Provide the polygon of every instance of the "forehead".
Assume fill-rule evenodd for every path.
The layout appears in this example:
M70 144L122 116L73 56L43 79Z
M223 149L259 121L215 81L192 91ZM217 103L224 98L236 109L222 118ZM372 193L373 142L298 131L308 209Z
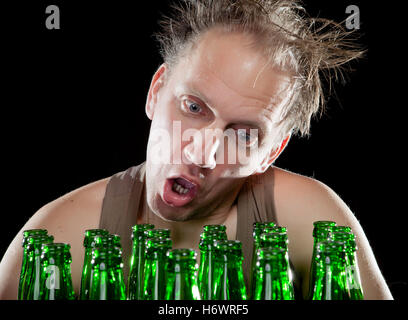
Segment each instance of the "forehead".
M217 95L224 89L224 94L228 96L228 92L236 98L249 99L268 108L276 107L285 102L290 94L291 77L289 73L278 68L254 46L254 39L249 35L238 33L228 33L218 30L211 30L203 35L179 63L178 70L182 80L200 87L197 89L216 87L218 90Z

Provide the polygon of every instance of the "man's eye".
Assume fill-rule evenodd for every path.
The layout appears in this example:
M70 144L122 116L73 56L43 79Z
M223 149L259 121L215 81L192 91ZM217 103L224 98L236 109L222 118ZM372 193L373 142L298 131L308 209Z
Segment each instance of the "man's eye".
M237 133L240 140L248 142L249 140L250 142L250 136L246 131L246 130L241 129L237 131L239 132Z
M201 106L198 104L192 101L186 100L185 103L185 105L190 112L195 113L200 113L202 110Z
M251 145L255 143L257 140L257 136L256 134L252 135L246 130L244 129L238 129L237 132L238 139L242 142L248 144L246 145Z

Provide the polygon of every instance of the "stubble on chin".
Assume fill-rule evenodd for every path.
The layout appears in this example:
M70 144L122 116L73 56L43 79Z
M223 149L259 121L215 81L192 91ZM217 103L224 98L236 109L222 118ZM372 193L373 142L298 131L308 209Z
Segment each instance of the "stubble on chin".
M174 208L168 213L160 213L160 211L151 209L152 212L157 216L165 221L170 222L183 222L198 219L204 218L209 215L204 213L209 211L208 210L192 211L185 212L183 213L179 212L178 208Z
M211 213L214 208L211 208L208 206L201 207L196 209L192 208L191 209L180 207L182 208L173 207L169 206L169 207L162 211L159 204L163 205L162 200L157 198L152 201L147 201L151 212L158 217L163 220L169 222L183 222L198 219L202 219L211 216Z

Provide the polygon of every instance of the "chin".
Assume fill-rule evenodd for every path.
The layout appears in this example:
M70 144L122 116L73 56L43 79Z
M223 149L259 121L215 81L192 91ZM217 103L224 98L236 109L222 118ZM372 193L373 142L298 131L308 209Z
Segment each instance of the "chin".
M159 215L163 220L171 222L182 222L190 220L192 220L192 217L188 215L186 216L181 216L176 213L175 214L161 215Z
M153 203L155 204L151 205L148 200L148 204L152 212L157 216L166 221L181 222L194 219L196 215L193 210L183 207L173 207L166 204L160 199L156 199Z
M157 213L153 211L154 213L162 219L166 221L177 222L182 222L194 219L194 214L192 213L184 213L180 212L181 210L176 209L178 208L174 208L174 211L169 212L171 211L165 210L168 212L157 212Z

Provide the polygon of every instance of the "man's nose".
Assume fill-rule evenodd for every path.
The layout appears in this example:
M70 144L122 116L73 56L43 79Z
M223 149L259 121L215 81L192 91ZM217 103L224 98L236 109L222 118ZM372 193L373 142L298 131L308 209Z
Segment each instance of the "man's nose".
M188 144L184 148L183 152L188 161L200 167L205 168L214 169L216 166L216 155L218 148L220 144L220 135L222 135L222 130L218 129L206 128L207 129L197 130Z

